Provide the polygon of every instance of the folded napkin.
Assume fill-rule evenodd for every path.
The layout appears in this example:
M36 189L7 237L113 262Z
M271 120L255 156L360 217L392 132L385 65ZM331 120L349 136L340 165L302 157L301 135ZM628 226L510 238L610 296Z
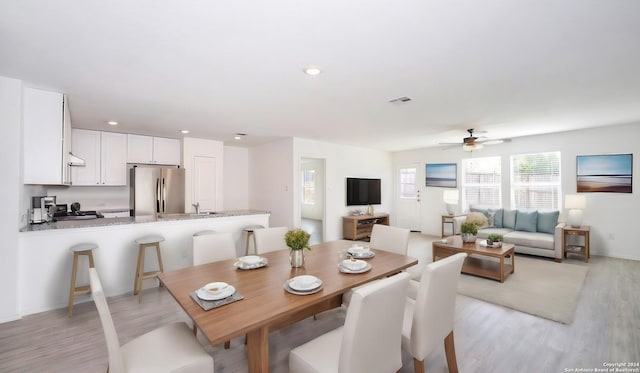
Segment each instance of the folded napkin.
M235 293L228 297L218 300L206 300L202 299L197 296L197 290L190 293L191 298L198 304L206 311L228 304L236 301L244 299L244 298L240 293L236 291Z

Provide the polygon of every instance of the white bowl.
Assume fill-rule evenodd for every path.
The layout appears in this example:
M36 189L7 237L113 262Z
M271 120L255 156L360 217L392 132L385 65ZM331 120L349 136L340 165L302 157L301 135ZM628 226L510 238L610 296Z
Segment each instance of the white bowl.
M263 259L259 256L255 255L252 255L248 256L244 256L239 258L238 260L242 263L246 265L254 265L260 263L262 260Z
M361 260L348 259L342 261L342 266L347 269L354 271L357 271L362 269L366 267L367 263L366 262Z
M209 283L204 286L205 292L211 295L217 295L225 291L229 286L227 283L223 282L211 282L213 283Z
M314 289L318 287L322 283L317 277L310 275L302 275L294 277L290 280L289 285L292 289L296 290L300 290L302 291Z

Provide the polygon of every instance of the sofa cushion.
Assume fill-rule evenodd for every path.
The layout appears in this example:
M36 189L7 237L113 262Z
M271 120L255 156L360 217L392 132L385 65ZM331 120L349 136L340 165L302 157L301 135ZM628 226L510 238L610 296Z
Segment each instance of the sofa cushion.
M557 225L559 215L559 211L540 212L539 210L537 218L537 231L544 233L554 234L555 230L555 226Z
M493 215L493 227L500 228L504 227L503 226L503 209L498 209L494 210L489 210Z
M517 215L516 219L515 230L520 231L533 232L537 232L537 217L538 211L525 211L517 210Z
M503 218L502 227L505 228L511 229L515 229L516 223L516 210L512 210L504 209L503 212Z
M513 231L503 236L503 242L513 244L518 246L522 246L539 248L543 249L554 250L554 236L551 234L537 232L533 232Z
M505 228L488 227L486 228L478 229L477 238L483 239L487 239L489 234L498 234L503 236L503 237L507 234L508 234L514 231L513 230Z

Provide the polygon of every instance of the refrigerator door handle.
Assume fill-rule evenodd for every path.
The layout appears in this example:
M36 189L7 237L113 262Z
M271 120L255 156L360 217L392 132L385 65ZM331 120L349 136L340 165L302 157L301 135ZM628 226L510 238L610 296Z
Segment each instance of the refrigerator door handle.
M162 181L162 212L164 213L166 210L166 205L165 207L166 199L166 188L165 179L163 176Z
M156 211L157 213L161 212L160 207L160 201L161 195L160 197L161 192L160 187L160 178L156 179Z

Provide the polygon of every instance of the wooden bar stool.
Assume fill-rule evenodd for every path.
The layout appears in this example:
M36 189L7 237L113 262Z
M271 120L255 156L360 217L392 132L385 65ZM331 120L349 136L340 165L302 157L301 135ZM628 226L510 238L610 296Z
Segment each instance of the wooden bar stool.
M86 255L88 258L89 268L94 268L94 261L92 253L92 249L97 249L98 245L91 243L82 243L74 245L69 249L73 253L73 263L68 305L68 316L71 317L73 313L74 297L77 295L91 294L90 285L76 286L76 282L78 266L78 259L80 255Z
M136 239L135 241L139 246L138 259L134 281L134 288L133 293L134 295L138 294L139 298L139 302L141 304L143 280L156 277L158 274L163 272L163 265L160 248L160 242L164 241L164 237L157 235L152 235ZM145 256L145 252L148 247L155 247L156 249L159 270L144 272Z
M243 228L243 232L244 231L246 235L245 256L250 254L249 253L250 243L250 239L253 235L254 253L254 254L257 253L256 248L256 244L254 232L254 229L260 229L265 227L261 225L251 225Z

